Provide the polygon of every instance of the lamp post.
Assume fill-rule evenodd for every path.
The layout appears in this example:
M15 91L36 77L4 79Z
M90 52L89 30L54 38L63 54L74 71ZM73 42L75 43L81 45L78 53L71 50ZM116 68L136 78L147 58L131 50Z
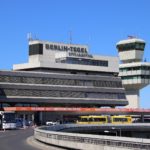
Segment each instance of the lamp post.
M121 132L121 128L118 128L112 127L113 130L119 130L119 134L121 138L122 135Z
M122 136L121 132L121 128L118 128L120 133L120 138Z

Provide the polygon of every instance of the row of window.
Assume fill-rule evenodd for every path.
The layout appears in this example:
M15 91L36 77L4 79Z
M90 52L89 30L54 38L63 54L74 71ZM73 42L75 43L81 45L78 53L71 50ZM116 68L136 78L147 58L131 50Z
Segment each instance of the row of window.
M145 47L145 43L131 43L127 44L123 44L117 45L117 48L120 52L126 50L124 51L131 50L142 50L143 51Z
M18 103L14 105L13 103L14 108L15 107L38 107L40 105L33 103ZM10 107L13 106L9 103L1 103L2 108L5 107Z
M113 118L113 121L116 122L127 122L129 120L126 118Z
M120 68L120 70L119 68L120 72L133 71L143 70L144 71L150 71L150 66L139 66L137 67L124 68Z
M140 76L125 76L121 78L124 80L137 79L150 79L150 75L142 75Z
M118 88L122 87L122 85L121 81L101 81L85 80L69 79L63 79L49 78L31 77L26 77L10 76L0 76L0 82L18 83L22 83L37 84L42 84L59 85L64 85L81 86L87 86L104 87L120 87Z
M52 91L44 90L36 90L20 89L0 89L0 96L23 96L40 97L63 97L80 98L95 98L112 99L125 99L125 94L123 93L99 93L83 92L66 91L54 91L50 90Z
M106 118L81 118L77 121L82 122L86 122L90 121L95 122L105 122L106 120Z
M108 67L108 61L102 60L94 60L88 59L74 58L68 58L63 60L57 59L56 58L56 63L62 63L75 64L84 65L99 66Z
M122 87L122 83L120 80L120 82L106 81L93 81L93 86L98 87L116 87L121 88Z

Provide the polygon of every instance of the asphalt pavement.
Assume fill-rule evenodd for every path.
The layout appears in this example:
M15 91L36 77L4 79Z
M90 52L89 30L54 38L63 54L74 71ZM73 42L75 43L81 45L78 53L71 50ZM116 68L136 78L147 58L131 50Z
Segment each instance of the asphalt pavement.
M4 130L6 131L0 130L0 150L65 150L65 149L57 147L44 144L42 144L42 143L35 140L33 136L34 132L34 128L30 127L29 128L14 130Z
M28 144L27 144L26 140L28 137L33 135L33 128L29 128L27 129L11 130L0 131L0 150L36 150L38 149L34 147Z

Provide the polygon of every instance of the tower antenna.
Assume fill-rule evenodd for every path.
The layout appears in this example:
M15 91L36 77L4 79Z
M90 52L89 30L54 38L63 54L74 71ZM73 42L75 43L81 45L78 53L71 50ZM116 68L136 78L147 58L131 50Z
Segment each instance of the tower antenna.
M89 52L91 48L91 42L92 36L90 34L88 40L89 41L88 44Z
M70 31L69 34L69 43L72 44L72 31Z
M138 37L132 35L128 35L128 39L133 39Z
M31 33L27 33L27 37L28 41L32 41L32 34Z

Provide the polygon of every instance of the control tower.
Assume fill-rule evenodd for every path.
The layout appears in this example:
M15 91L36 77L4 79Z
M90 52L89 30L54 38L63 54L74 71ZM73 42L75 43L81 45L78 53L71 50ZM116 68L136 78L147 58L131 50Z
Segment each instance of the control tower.
M125 88L126 92L126 97L129 103L130 104L126 106L129 108L140 108L140 95L139 91L150 83L150 63L147 63L145 60L143 63L143 57L145 45L146 44L144 40L134 37L130 36L128 39L119 41L116 45L116 46L118 50L119 56L121 63L119 66L119 75L122 79L122 83Z

